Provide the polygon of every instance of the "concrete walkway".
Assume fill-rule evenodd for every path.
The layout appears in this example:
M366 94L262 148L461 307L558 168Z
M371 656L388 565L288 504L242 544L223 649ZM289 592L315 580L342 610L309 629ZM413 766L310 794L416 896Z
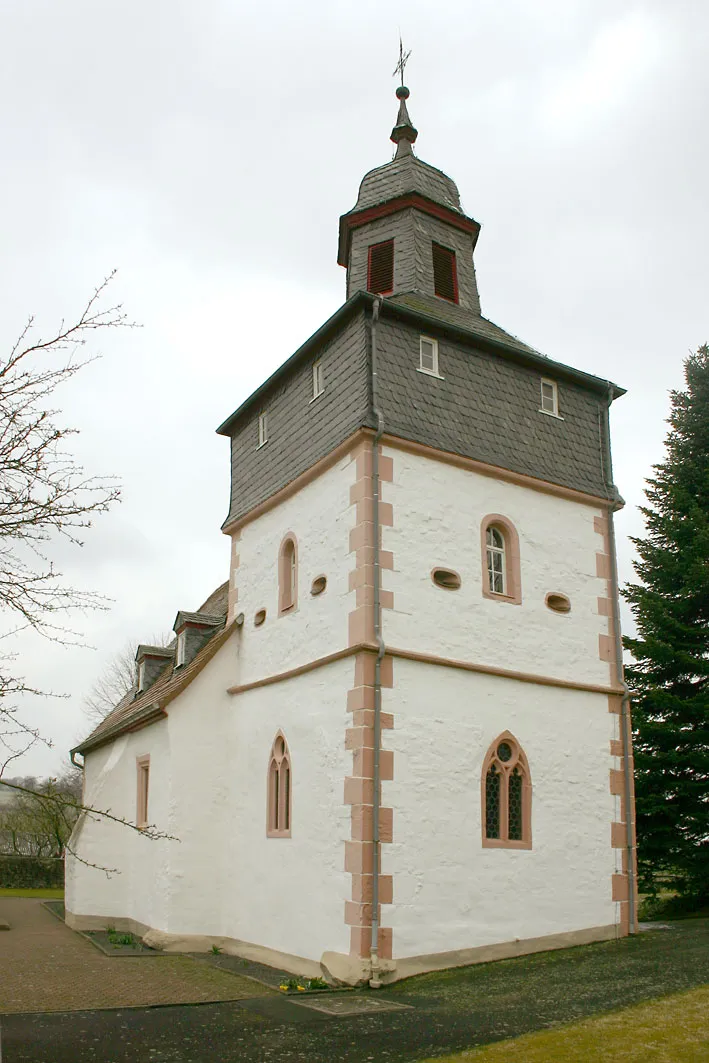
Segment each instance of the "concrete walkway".
M138 958L105 956L86 939L71 930L44 908L40 900L0 896L0 920L6 920L12 929L0 932L0 1014L42 1012L60 1012L138 1006L229 1001L269 994L269 990L257 982L220 970L187 956L159 955Z

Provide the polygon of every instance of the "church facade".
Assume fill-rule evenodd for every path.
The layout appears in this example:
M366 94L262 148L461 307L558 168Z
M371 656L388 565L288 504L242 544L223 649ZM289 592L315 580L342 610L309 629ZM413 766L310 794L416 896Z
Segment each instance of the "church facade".
M135 687L72 755L83 754L86 802L140 828L85 815L76 827L67 861L66 919L78 929L111 925L139 932L159 947L195 950L213 945L301 974L375 985L416 972L624 935L636 929L632 755L619 634L612 512L622 504L612 478L607 410L623 389L543 356L482 317L473 262L479 224L463 213L455 182L415 156L405 87L400 88L394 159L364 176L355 207L340 219L339 261L347 270L347 300L341 308L218 428L231 443L231 502L223 530L233 540L229 578L196 612L178 612L170 645L138 647Z

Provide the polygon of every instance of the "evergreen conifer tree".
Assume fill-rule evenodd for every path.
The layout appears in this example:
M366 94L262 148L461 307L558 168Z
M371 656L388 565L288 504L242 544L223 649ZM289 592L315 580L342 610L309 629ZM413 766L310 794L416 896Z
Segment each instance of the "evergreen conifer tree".
M623 640L635 661L624 672L633 699L639 887L654 892L660 883L671 882L685 895L701 902L709 898L709 346L704 345L685 361L686 390L672 392L665 460L656 466L646 488L647 506L641 508L646 524L646 537L632 540L639 556L634 566L641 583L626 586L623 594L632 606L639 636Z

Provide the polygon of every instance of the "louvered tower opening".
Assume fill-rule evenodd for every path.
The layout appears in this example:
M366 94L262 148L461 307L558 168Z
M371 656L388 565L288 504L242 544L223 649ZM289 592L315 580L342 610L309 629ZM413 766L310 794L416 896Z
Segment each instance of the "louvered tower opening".
M394 267L394 241L390 240L369 247L368 258L368 267L367 290L374 294L388 294L393 291Z
M432 248L434 283L434 290L436 295L456 303L458 302L458 289L455 253L449 249L433 242Z

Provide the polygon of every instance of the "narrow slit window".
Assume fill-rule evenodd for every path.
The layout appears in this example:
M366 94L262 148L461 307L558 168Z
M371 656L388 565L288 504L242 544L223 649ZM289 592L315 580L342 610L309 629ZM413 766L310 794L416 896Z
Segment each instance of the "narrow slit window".
M558 403L558 391L557 384L553 381L543 379L541 382L541 411L559 416Z
M137 674L137 692L140 693L145 689L146 681L145 683L146 675L146 667L145 660L141 660L138 665Z
M136 826L140 828L147 826L148 822L149 771L150 765L150 757L148 755L137 758L137 796L136 819Z
M433 243L432 248L434 284L434 291L436 295L456 303L458 302L458 290L457 273L455 252L438 244Z
M185 664L186 656L186 631L182 630L177 636L176 657L175 666L180 667Z
M482 813L483 847L530 848L532 844L531 831L532 795L531 778L526 757L518 742L508 731L497 738L488 751L483 764L482 783Z
M279 615L294 609L297 604L297 547L295 537L290 534L283 539L279 553Z
M264 412L259 415L258 422L258 447L262 447L268 440L268 425L267 414Z
M438 361L438 344L437 340L424 336L420 336L420 363L419 367L420 371L432 375L439 376Z
M374 294L389 294L393 291L394 283L394 241L391 240L370 246L368 250L368 267L367 290Z
M323 393L324 387L323 369L321 361L317 361L313 364L312 371L313 393L313 399L317 398Z
M291 830L292 790L292 777L290 756L284 736L280 732L274 741L269 760L267 791L267 836L272 837L289 837Z

